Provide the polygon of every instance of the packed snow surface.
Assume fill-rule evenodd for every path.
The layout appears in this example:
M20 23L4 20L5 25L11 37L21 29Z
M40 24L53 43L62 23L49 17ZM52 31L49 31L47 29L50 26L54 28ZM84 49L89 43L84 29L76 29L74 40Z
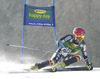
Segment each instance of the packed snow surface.
M12 63L4 62L6 63L2 62L4 63L0 63L0 79L63 79L61 78L66 79L92 79L90 78L95 79L93 78L98 79L100 79L100 68L95 68L91 71L70 71L56 72L43 72L43 70L38 71L34 72L25 72L23 69L29 68L32 64L20 64Z

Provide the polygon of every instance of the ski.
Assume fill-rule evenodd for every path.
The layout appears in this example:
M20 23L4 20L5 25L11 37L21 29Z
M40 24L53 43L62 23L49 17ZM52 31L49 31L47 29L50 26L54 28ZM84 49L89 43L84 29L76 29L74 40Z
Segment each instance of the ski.
M76 67L64 68L59 69L55 67L53 68L44 69L44 71L48 72L52 72L63 71L89 71L93 69L94 68L92 68L89 66L85 67Z
M14 73L12 74L17 73L39 73L52 72L59 72L63 71L61 72L66 71L89 71L93 70L93 66L91 69L91 66L86 66L88 67L85 66L83 67L73 67L61 68L57 68L55 67L51 68L47 68L38 70L24 69L16 71L11 71L8 73Z

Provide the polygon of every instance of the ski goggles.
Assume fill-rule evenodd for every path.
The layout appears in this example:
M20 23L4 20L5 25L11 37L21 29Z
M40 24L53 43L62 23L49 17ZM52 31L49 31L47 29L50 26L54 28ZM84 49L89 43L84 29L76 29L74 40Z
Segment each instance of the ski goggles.
M83 35L77 35L76 37L79 39L84 39L85 36Z

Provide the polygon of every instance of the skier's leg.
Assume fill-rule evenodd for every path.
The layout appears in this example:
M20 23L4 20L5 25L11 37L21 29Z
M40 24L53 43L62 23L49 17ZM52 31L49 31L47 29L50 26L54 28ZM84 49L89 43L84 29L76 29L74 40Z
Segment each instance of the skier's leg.
M37 70L47 66L50 66L55 65L55 62L56 64L61 57L59 56L61 55L60 52L61 49L60 48L57 52L56 56L51 60L48 60L41 63L37 63L33 66L31 66L32 71L33 70Z
M77 56L74 56L71 58L67 60L65 60L62 62L57 64L57 66L66 67L64 66L69 66L69 65L74 63L80 61L81 57L80 55L75 55Z
M31 66L32 71L33 70L37 70L47 66L51 66L55 63L54 62L53 60L49 60L45 61L41 63L37 63L33 66Z
M79 55L77 55L68 60L65 60L64 62L66 65L67 66L71 64L75 63L81 60L81 56Z

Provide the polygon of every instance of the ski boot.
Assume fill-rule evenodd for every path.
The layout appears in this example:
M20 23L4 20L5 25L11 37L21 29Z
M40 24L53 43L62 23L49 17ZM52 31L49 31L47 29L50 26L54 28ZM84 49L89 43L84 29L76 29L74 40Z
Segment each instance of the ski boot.
M55 65L56 68L65 67L67 65L63 62L59 63Z
M37 62L33 67L32 65L30 69L33 70L38 70L39 69L38 64Z
M35 65L30 67L31 68L25 69L24 70L29 72L33 70L35 71L40 69L39 68L38 65L40 64L36 63Z
M55 67L47 69L45 69L45 71L54 72L56 72L58 69L60 71L65 69L66 64L63 62L56 64Z

